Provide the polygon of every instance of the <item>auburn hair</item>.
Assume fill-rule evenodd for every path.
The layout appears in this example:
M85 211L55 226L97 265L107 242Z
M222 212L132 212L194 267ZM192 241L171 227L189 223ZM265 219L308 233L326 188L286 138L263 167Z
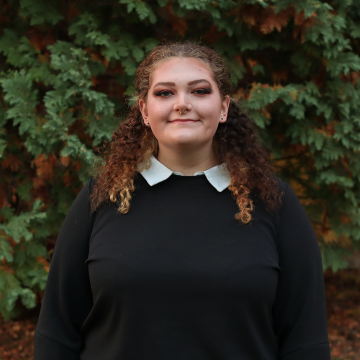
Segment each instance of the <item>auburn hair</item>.
M96 176L96 182L90 196L91 206L93 210L99 209L100 205L109 200L118 204L118 212L125 214L129 211L132 194L135 190L134 179L138 171L138 167L141 163L148 164L151 154L157 155L158 149L158 143L150 128L145 125L139 108L138 99L146 101L151 81L152 73L160 63L174 57L195 58L204 62L210 71L223 99L228 95L230 99L227 121L219 124L214 137L214 149L220 163L225 163L232 179L228 188L232 193L240 211L235 214L235 218L246 224L250 222L254 208L251 193L256 191L264 202L268 211L273 212L281 202L281 192L278 185L268 149L261 145L255 131L255 125L246 113L242 111L237 101L230 97L233 92L230 77L230 73L221 56L214 50L206 46L200 45L194 42L187 41L163 44L156 47L150 52L137 68L135 75L135 92L133 96L133 103L125 121L120 123L112 135L112 141L104 147L104 162L93 166Z

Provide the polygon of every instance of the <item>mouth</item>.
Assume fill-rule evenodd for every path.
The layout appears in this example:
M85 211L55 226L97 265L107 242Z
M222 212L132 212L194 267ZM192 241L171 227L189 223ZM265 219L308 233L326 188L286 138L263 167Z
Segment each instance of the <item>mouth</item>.
M174 123L194 123L199 121L200 120L188 119L175 119L169 122Z

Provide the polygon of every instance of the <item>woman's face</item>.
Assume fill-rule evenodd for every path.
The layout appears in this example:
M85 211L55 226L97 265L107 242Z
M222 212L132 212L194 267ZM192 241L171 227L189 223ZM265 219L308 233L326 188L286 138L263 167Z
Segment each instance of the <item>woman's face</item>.
M219 123L226 121L230 97L226 96L222 101L217 84L213 79L210 71L203 61L193 58L172 58L160 63L153 72L148 95L147 101L139 100L140 109L146 126L150 126L159 143L160 150L165 147L174 149L184 147L188 149L199 149L212 144L212 140Z

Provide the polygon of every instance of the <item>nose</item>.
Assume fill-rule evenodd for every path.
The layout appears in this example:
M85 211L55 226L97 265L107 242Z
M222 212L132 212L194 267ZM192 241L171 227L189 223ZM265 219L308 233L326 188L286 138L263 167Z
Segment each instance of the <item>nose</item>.
M187 97L186 94L182 93L178 93L175 99L173 107L174 111L179 111L180 114L185 114L183 113L187 112L191 111L192 107L192 106Z

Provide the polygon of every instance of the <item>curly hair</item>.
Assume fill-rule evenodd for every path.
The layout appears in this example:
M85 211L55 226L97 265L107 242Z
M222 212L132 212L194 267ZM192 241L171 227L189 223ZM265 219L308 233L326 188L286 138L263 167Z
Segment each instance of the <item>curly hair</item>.
M209 69L223 99L233 93L230 77L230 73L221 56L214 50L208 47L200 45L194 42L187 41L159 45L150 52L138 67L135 74L135 92L133 96L134 103L131 107L126 120L119 124L118 129L114 131L109 148L104 154L104 163L96 166L97 180L90 198L92 210L96 210L105 202L109 200L118 204L118 212L125 214L129 211L132 192L135 190L134 179L138 171L138 167L142 162L148 165L151 154L157 156L158 148L158 143L150 128L144 125L138 102L139 98L146 101L151 81L152 73L161 62L176 57L196 58L204 62ZM282 193L279 188L274 169L270 159L270 152L260 144L255 131L255 125L246 113L242 111L237 101L230 97L227 121L219 124L214 137L214 149L220 163L225 163L232 179L228 188L232 193L240 211L235 214L235 218L246 224L251 221L254 208L251 196L251 191L257 191L264 202L267 210L273 212L281 202Z

